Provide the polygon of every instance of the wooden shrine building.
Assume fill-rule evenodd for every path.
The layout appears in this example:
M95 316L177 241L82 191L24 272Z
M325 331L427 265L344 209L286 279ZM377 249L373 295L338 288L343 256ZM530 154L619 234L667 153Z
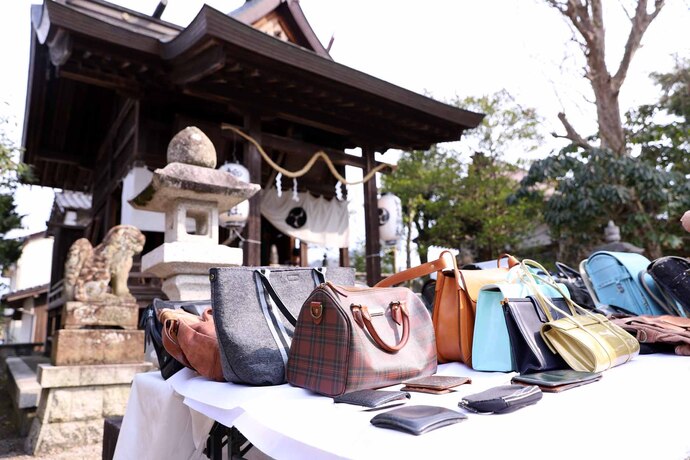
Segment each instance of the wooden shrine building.
M373 153L392 149L426 149L434 143L459 140L464 130L478 126L483 115L452 107L404 89L333 61L307 22L297 0L252 0L228 15L205 5L186 29L161 20L158 13L150 16L99 0L47 0L31 9L33 29L24 136L24 161L33 166L40 185L92 194L91 219L83 233L96 245L109 228L121 222L122 180L135 165L153 169L165 166L167 144L176 133L187 126L197 126L209 136L218 151L218 165L235 158L250 170L250 180L266 188L273 185L276 173L263 160L257 148L230 131L221 129L222 124L234 125L259 142L274 161L290 171L301 168L316 151L325 151L343 176L346 164L361 168L365 174L377 166ZM290 250L290 244L278 244L261 219L258 195L250 201L250 215L243 232L244 242L245 265L267 264L268 246L277 243L279 251ZM368 284L373 284L380 276L376 180L364 183ZM336 180L321 161L297 182L300 190L333 198ZM162 234L147 234L145 253L162 242ZM69 245L76 236L72 233L69 241L55 242L57 252ZM346 154L345 149L362 148L362 157ZM341 263L347 263L347 248L341 250ZM293 182L285 180L287 190Z

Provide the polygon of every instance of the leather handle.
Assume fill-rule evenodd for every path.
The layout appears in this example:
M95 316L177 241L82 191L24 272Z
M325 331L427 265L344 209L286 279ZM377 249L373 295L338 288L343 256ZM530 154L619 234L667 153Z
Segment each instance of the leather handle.
M455 267L455 260L453 255L448 251L443 251L439 259L414 267L410 268L394 274L378 282L374 287L390 287L401 283L407 281L431 274L431 273Z
M503 258L507 258L508 262L509 268L511 268L520 264L520 261L515 257L507 253L503 253L501 254L500 254L497 260L497 267L500 268L500 263Z
M354 304L350 306L356 321L361 327L362 323L377 345L382 349L390 353L395 353L402 349L407 344L409 337L409 314L407 306L403 303L391 305L391 308L397 307L402 315L402 336L399 342L393 346L389 345L382 340L376 330L372 322L367 306ZM395 318L398 314L392 311L392 316Z

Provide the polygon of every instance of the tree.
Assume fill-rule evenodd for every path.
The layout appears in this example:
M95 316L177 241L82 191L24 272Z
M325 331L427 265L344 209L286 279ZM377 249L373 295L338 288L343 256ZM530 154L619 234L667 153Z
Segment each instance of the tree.
M432 146L428 151L419 151L403 152L398 162L394 173L383 177L382 191L392 193L400 198L403 212L403 220L406 230L407 267L411 267L411 251L413 228L416 232L417 236L414 241L422 263L426 262L429 247L439 243L431 235L430 230L436 223L437 219L443 214L445 205L444 194L456 187L461 166L455 157L447 151L440 150L436 146Z
M655 73L651 76L661 89L661 96L657 104L644 105L626 114L626 132L632 147L640 150L640 159L653 163L658 167L678 172L686 177L690 173L690 59L677 58L674 69L667 73Z
M518 184L516 177L519 167L504 161L508 153L516 152L522 155L537 148L543 139L539 131L540 120L533 109L521 106L504 90L491 95L454 100L452 104L486 114L481 126L464 135L462 146L472 148L471 162L463 165L460 152L433 147L428 151L404 152L394 173L383 178L383 189L400 196L407 231L408 267L413 227L417 234L416 242L421 261L425 262L429 245L469 250L484 260L495 257L508 246L515 247L534 226L539 214L534 204L520 201L509 205L506 200L515 190Z
M566 261L577 262L598 242L604 225L610 219L621 225L623 238L646 248L647 257L656 258L662 256L662 248L677 246L679 239L666 231L678 208L687 203L689 189L683 171L687 149L683 152L683 138L687 139L687 132L675 131L652 123L657 110L647 105L628 115L628 126L623 126L618 97L634 55L640 46L645 32L664 6L664 0L635 0L634 14L627 13L631 24L620 62L612 74L607 67L606 42L602 0L545 0L568 20L586 58L585 75L591 85L597 110L598 133L586 139L577 132L563 113L558 115L566 131L564 136L574 143L549 158L533 163L518 196L529 195L537 184L548 187L553 191L545 205L545 219L551 228L552 237L559 239L560 257ZM668 81L669 100L676 101L674 85ZM599 149L593 145L599 139Z
M21 242L15 239L6 239L7 234L11 229L21 228L21 218L16 211L13 193L20 180L30 181L31 177L30 171L27 165L17 161L19 150L7 136L4 129L0 129L0 272L17 260L21 254ZM4 119L0 124L5 124Z
M683 211L690 206L690 184L680 173L658 168L655 164L626 155L617 157L602 149L587 150L575 147L570 147L533 164L517 196L529 195L537 184L548 184L553 190L545 204L544 217L551 230L551 236L559 242L559 259L575 265L588 255L592 247L601 242L602 231L609 219L621 226L621 233L626 240L646 248L647 255L651 258L661 257L661 247L678 245L679 240L668 233L668 223L672 216L676 223Z
M525 200L507 201L517 187L522 170L518 166L527 155L542 145L543 137L540 128L542 120L533 108L521 106L505 89L493 94L454 100L454 105L486 114L483 121L477 128L465 134L462 145L472 149L471 161L466 167L456 187L447 191L445 199L448 208L431 232L434 240L443 242L450 247L468 250L481 260L489 260L510 248L516 248L524 238L533 231L540 219L538 206ZM505 161L509 157L516 158L515 164Z
M626 13L630 19L631 25L621 60L613 74L609 71L606 60L606 37L603 16L602 0L545 0L548 4L560 12L569 22L573 29L574 39L579 43L586 59L585 76L590 82L594 93L597 116L599 137L602 149L607 150L618 156L626 155L626 142L619 102L619 94L628 72L633 57L641 44L642 38L652 21L657 17L664 5L664 0L636 0L634 14ZM582 148L589 149L593 147L590 142L581 136L569 122L564 112L557 114L567 133L563 136ZM649 3L654 6L650 12Z
M495 156L477 152L472 157L472 161L467 167L467 171L460 181L458 187L448 193L445 198L448 202L447 211L430 231L433 240L442 241L444 246L466 250L473 254L480 260L491 260L503 252L512 251L535 229L540 220L539 203L534 201L521 199L507 202L519 184L516 175L521 171L518 167L500 160Z

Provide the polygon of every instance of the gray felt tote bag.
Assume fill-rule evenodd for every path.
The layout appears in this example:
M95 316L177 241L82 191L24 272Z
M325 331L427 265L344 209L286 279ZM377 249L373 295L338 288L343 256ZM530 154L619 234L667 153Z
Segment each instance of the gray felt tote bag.
M278 385L286 382L285 367L297 317L304 302L316 286L326 281L339 285L354 285L354 268L263 267L210 268L213 315L220 347L221 362L224 378L230 382L257 385Z

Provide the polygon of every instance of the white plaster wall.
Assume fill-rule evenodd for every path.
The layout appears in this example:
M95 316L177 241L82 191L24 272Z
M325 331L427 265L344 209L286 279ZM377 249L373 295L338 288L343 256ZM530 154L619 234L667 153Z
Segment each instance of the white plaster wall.
M122 188L122 197L121 224L133 225L142 231L149 231L164 232L165 228L165 214L158 212L144 211L133 208L127 201L137 196L151 181L154 174L145 167L137 166L131 169L123 181Z
M51 266L53 246L53 237L45 238L33 238L28 240L24 245L21 256L17 262L14 277L11 283L11 291L17 291L49 283L51 274Z

